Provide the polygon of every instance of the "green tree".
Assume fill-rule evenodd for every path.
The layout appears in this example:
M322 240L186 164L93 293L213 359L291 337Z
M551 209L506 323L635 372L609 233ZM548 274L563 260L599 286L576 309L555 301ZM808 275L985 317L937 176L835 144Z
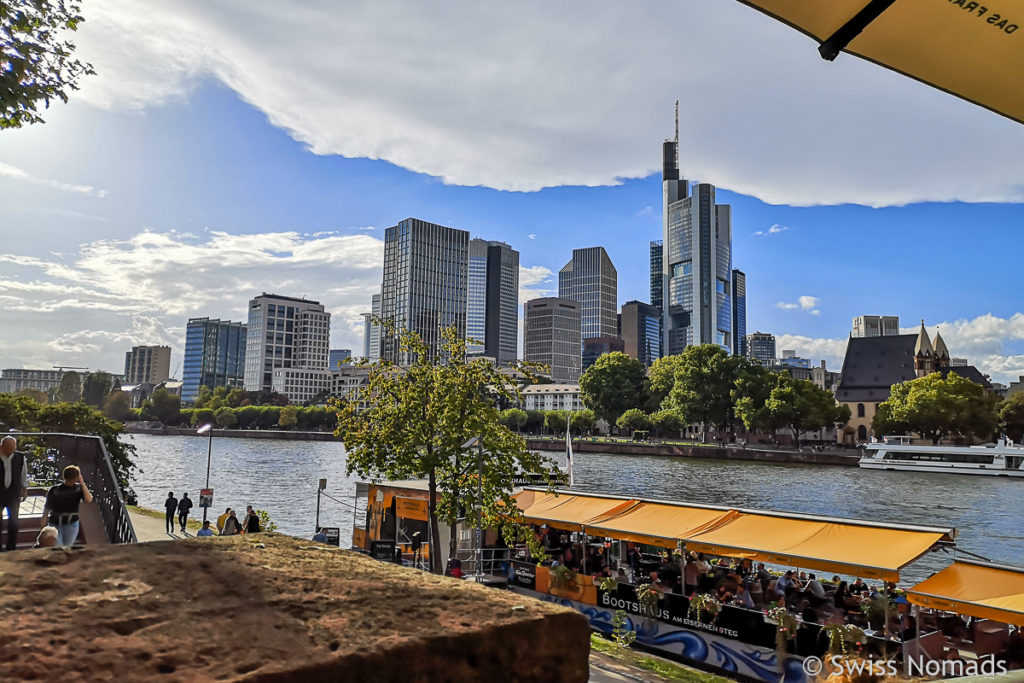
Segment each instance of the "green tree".
M0 129L13 128L44 121L39 112L39 104L48 108L52 100L67 102L69 91L77 90L80 77L96 73L90 65L72 57L75 45L67 39L67 32L75 31L85 18L80 14L80 3L73 0L14 0L0 3Z
M260 407L249 405L236 409L237 423L237 427L241 429L251 429L255 427L260 413Z
M104 404L103 411L108 418L122 422L127 420L131 413L131 396L126 392L118 390L110 394L107 398Z
M1024 392L1017 392L1009 396L1000 406L998 415L1001 428L1009 438L1018 443L1024 441Z
M653 428L660 437L674 437L678 438L684 426L675 413L670 410L661 410L651 415L650 418Z
M237 417L234 409L224 406L214 411L213 417L216 424L219 428L229 429L233 428L237 423Z
M582 402L610 424L615 424L619 416L627 410L643 405L647 398L647 384L646 369L643 363L621 352L613 352L600 356L579 379Z
M213 393L212 389L205 385L200 385L195 399L193 403L193 408L203 408L207 407L207 403L212 399Z
M103 407L107 396L114 390L114 378L109 373L103 372L88 373L82 383L82 400L87 404L99 408Z
M539 433L544 430L545 420L545 416L544 411L538 410L527 410L527 421L525 425L525 430L529 433Z
M573 433L581 435L590 434L593 430L597 419L593 411L586 408L569 413L570 428Z
M709 426L724 428L733 421L733 405L732 392L742 372L746 371L750 364L748 359L732 356L721 347L711 344L686 347L676 372L674 385L662 408L674 410L684 424L701 424L704 430Z
M247 391L237 388L229 391L225 398L226 402L229 407L236 408L242 405L242 401L247 398Z
M180 411L181 405L180 397L172 393L162 386L155 389L151 398L152 404L152 412L155 418L165 424L169 424L177 422Z
M44 392L40 390L32 388L24 388L15 393L16 396L22 396L30 398L38 403L42 405L48 404L50 401L49 396Z
M649 403L651 409L656 410L662 407L662 403L667 398L675 384L675 377L677 370L683 365L683 356L679 354L662 357L654 361L647 372L649 383L650 398Z
M616 425L619 429L631 434L636 430L649 431L652 425L651 421L645 413L639 409L634 408L624 412L617 421Z
M893 433L888 430L894 427L915 432L937 444L942 439L955 434L967 437L978 436L986 439L991 437L998 422L996 411L997 398L987 394L983 387L950 371L945 378L941 373L935 372L923 377L893 385L888 399L880 405L872 426L876 434Z
M563 410L550 410L544 412L544 428L555 434L564 434L567 428L568 412Z
M502 423L510 429L517 432L521 431L523 427L528 421L528 416L525 410L515 408L512 408L502 411L501 416Z
M56 390L55 397L57 401L71 403L78 402L82 396L82 386L81 377L78 372L70 371L66 371L62 376L59 384Z
M281 407L278 420L278 426L283 429L291 429L295 427L298 421L298 414L299 410L298 406L292 405Z
M208 408L201 408L199 409L193 409L191 421L192 426L201 426L207 424L211 424L215 423L215 415L213 410Z
M442 342L435 355L417 334L404 330L393 330L400 350L412 359L408 367L400 368L384 359L370 366L368 384L333 402L339 415L336 434L342 438L347 452L346 470L359 476L390 480L418 476L427 477L431 558L434 573L440 573L442 558L451 555L457 542L456 521L468 511L479 511L483 526L500 530L509 545L522 540L535 545L533 535L526 532L511 494L514 476L523 472L545 474L550 482L556 470L551 460L527 450L525 440L500 423L492 392L518 404L523 395L515 380L500 372L487 359L467 359L465 338L454 327L442 331ZM448 554L440 549L440 523L451 525L451 547ZM475 449L467 451L463 445L476 436L485 455L481 461ZM482 478L475 476L482 462ZM367 407L359 412L360 402Z

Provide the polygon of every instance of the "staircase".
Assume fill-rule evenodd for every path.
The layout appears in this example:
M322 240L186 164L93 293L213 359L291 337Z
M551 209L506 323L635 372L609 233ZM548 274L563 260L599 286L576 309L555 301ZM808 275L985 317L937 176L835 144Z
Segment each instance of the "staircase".
M18 441L18 450L26 454L31 473L45 470L51 473L49 482L40 482L33 478L34 485L19 510L18 548L30 548L35 544L39 531L45 524L41 515L48 487L59 483L59 473L68 465L77 465L94 499L93 503L80 505L80 529L76 546L85 544L96 545L137 542L136 536L102 439L96 436L55 433L11 433ZM7 521L5 515L2 523L5 543ZM55 470L57 479L52 478Z

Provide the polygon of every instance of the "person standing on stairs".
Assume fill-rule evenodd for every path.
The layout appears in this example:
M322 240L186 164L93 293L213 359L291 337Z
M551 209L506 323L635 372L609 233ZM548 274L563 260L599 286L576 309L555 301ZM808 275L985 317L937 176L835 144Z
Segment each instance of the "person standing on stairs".
M6 508L8 517L7 527L6 550L10 551L16 549L19 526L18 519L20 502L26 499L28 486L27 467L24 455L16 451L17 443L16 438L6 435L0 442L0 511ZM0 544L0 551L5 548Z
M49 524L56 528L58 533L58 545L65 548L72 548L79 534L79 507L81 502L91 503L93 498L85 483L80 470L77 466L69 465L62 472L64 483L50 488L47 494L43 512L44 519L49 515Z

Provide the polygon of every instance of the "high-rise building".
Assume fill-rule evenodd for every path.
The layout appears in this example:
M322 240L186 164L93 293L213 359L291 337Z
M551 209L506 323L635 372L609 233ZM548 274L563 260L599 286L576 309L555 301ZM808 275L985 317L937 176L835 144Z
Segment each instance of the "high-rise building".
M691 196L689 181L680 178L678 163L678 130L676 140L665 140L663 147L663 238L664 246L663 269L664 276L663 303L663 352L667 355L679 354L689 345L716 344L732 352L734 341L732 326L731 206L715 204L715 186L705 183L695 184Z
M23 389L34 389L45 392L58 387L65 370L57 369L4 369L0 374L0 393L15 393Z
M577 382L581 373L581 340L580 305L573 301L554 297L534 299L524 304L524 361L548 365L551 379L556 382Z
M233 389L243 387L246 354L247 324L204 317L188 319L183 366L181 399L184 404L194 402L202 385L212 389L223 386Z
M327 388L328 379L330 316L319 302L297 298L264 293L249 301L244 386L247 391L275 391L284 395L292 402L305 401Z
M663 305L664 273L663 264L663 240L650 241L650 299L651 305L661 309Z
M472 239L469 244L467 324L467 338L482 343L467 344L467 353L474 355L482 355L496 359L500 363L514 362L517 357L518 315L518 283L519 253L503 242Z
M624 343L622 339L618 337L591 337L583 340L581 372L585 372L592 365L603 355L614 352L624 352Z
M776 357L776 341L774 335L767 333L758 332L746 336L747 354L748 358L759 361L763 365L767 367L774 364Z
M170 360L171 350L169 346L136 346L126 353L125 364L124 383L130 385L146 383L155 384L165 381L170 378Z
M385 251L381 306L381 318L395 325L393 330L382 329L380 335L380 357L405 366L411 359L399 349L397 331L403 329L416 332L435 354L439 352L443 341L442 330L454 326L458 335L465 339L467 326L467 295L469 236L467 231L449 228L409 217L385 231Z
M559 298L577 302L580 307L582 338L617 336L617 272L603 247L591 247L580 249L574 249L572 259L559 271Z
M347 365L346 361L352 358L352 349L330 349L328 356L328 369L333 372L337 371L342 367Z
M380 325L373 321L380 318L381 314L381 294L374 294L372 298L371 311L367 313L363 313L364 321L364 334L363 357L371 361L377 361L380 357Z
M746 356L746 286L745 273L735 268L732 272L732 327L733 343L732 347L733 355Z
M870 337L899 335L899 316L879 316L864 315L853 318L852 323L852 337L859 338Z
M630 301L623 305L620 316L620 336L623 342L625 353L649 366L660 357L661 331L661 320L660 309L652 305L637 301Z

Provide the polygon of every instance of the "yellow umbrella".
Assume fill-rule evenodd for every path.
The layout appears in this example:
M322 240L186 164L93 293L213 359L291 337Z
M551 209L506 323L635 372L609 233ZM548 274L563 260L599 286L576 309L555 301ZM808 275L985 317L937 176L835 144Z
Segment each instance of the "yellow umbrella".
M1024 0L740 0L819 41L821 57L831 61L843 50L911 77L1015 120L1024 124Z

